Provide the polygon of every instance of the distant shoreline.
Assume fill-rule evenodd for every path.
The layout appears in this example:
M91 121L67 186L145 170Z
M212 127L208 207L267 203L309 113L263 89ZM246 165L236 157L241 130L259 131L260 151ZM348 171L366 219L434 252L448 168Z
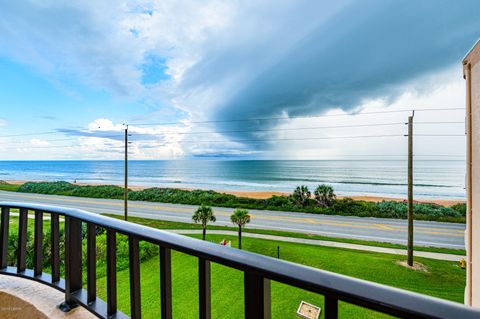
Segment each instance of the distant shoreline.
M266 199L274 196L287 196L291 194L286 192L262 191L236 191L216 189L211 190L221 193L229 194L237 196L258 199ZM401 202L406 200L406 199L390 197L357 195L351 196L336 196L339 198L351 198L355 200L360 200L370 202L393 201ZM458 200L454 199L450 200L438 199L421 199L414 201L420 203L432 203L448 207L460 203L465 203L465 200ZM19 185L29 182L47 182L40 180L34 180L30 181L22 180L6 180L4 181L10 184ZM104 183L100 184L92 183L74 183L77 185L88 185L92 186L107 185L113 185L122 187L123 185L112 183ZM136 190L142 190L148 188L152 188L152 186L141 186L135 185L133 186L129 186L129 189ZM176 187L176 189L189 190L195 190L191 188L186 188Z

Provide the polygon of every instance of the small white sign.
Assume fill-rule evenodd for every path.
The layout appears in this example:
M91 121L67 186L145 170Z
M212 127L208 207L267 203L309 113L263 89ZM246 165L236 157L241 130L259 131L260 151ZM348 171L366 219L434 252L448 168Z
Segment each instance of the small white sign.
M317 306L308 303L304 301L301 301L297 311L297 315L305 319L318 319L320 315L321 311L321 308Z

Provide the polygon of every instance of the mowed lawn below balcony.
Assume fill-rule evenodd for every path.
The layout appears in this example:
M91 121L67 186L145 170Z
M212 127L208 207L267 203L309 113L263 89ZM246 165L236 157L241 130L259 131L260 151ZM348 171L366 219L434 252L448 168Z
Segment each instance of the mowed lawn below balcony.
M281 246L281 258L290 261L329 271L388 285L458 302L463 302L465 279L465 271L459 267L458 263L419 258L414 259L427 267L427 272L408 269L396 263L405 259L404 255L400 256L300 244L250 238L242 238L243 249L273 257L277 257L277 246ZM172 250L173 314L175 318L198 318L198 259ZM211 277L212 283L212 318L243 318L243 272L212 263ZM323 308L323 296L315 294L272 281L272 318L297 318L295 314L300 301L304 300ZM142 263L141 270L142 313L145 318L159 318L160 311L159 294L159 258L156 256ZM117 278L118 308L127 314L130 312L129 269L118 271ZM358 307L340 302L339 315L344 318L384 318L388 316ZM233 247L237 246L236 236L207 235L207 240L219 243L223 239L231 240ZM97 279L98 296L106 301L106 277ZM201 235L192 235L197 238Z
M277 246L280 246L280 258L286 260L325 270L446 299L462 303L465 283L465 270L460 268L457 262L442 261L422 258L414 258L427 267L427 272L411 270L397 264L398 261L406 260L404 256L360 251L244 237L242 243L243 249L272 257L277 257ZM172 250L173 302L174 318L198 318L198 259ZM212 318L243 318L243 272L216 264L212 264ZM149 251L140 252L144 256L153 256L149 259L144 257L141 267L142 305L144 318L159 318L159 267L158 248L145 243L141 246ZM323 307L323 297L318 295L272 281L272 318L296 318L295 313L299 303L303 300ZM128 238L117 233L117 288L119 309L128 314L130 312L129 299ZM97 236L97 256L98 296L106 301L105 234ZM344 318L384 318L385 316L356 306L340 303L340 316ZM11 216L10 230L9 264L15 265L15 246L18 230L18 217ZM32 268L31 256L33 241L33 219L28 218L29 235L27 257L27 267ZM234 247L238 245L236 236L214 235L207 232L207 240L218 243L223 239L231 240ZM45 252L49 251L48 243L50 239L50 221L47 213L43 225ZM45 255L44 271L50 273L49 256ZM153 226L160 228L179 227L183 225L160 225L156 220ZM86 264L84 259L83 269L84 284L86 289ZM86 240L83 241L84 257L86 250ZM134 220L146 224L147 220ZM63 223L61 219L60 228L63 232ZM190 236L200 238L201 234ZM61 270L63 278L63 264Z

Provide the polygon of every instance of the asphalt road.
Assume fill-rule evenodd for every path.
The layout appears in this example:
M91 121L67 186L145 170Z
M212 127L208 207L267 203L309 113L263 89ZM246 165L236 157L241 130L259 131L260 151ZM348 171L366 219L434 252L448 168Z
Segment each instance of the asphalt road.
M332 237L337 237L394 243L406 244L407 232L407 225L405 220L335 216L320 215L303 213L254 210L249 210L252 217L251 223L246 227L316 234ZM123 200L97 199L51 195L31 194L0 191L0 201L12 201L38 203L83 209L95 213L106 213L123 215ZM414 226L414 245L463 249L465 225L461 224L421 221L415 221ZM184 222L191 222L191 216L196 206L147 202L129 201L129 216ZM232 226L230 216L232 209L226 208L213 208L217 219L216 225Z

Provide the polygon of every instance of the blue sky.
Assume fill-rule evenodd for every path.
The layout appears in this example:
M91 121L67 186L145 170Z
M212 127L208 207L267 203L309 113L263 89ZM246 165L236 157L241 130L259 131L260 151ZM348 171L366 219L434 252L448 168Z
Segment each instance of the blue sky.
M10 134L53 129L58 126L73 127L77 126L81 123L86 123L98 117L108 117L115 121L121 121L127 117L131 117L142 107L141 103L124 102L120 100L114 100L107 92L87 87L71 81L64 87L56 85L30 68L7 58L1 58L0 63L1 76L0 83L3 89L0 96L2 107L2 116L9 119L8 133Z
M139 159L211 158L287 158L302 159L339 158L362 154L394 155L405 153L404 127L396 125L382 127L380 134L400 135L392 139L375 138L358 141L326 138L379 134L379 128L311 129L312 127L341 126L404 122L408 113L319 117L324 115L417 109L463 107L464 99L461 58L480 36L480 10L474 1L331 1L204 1L96 1L94 5L62 1L0 1L0 147L3 159L121 159L123 123L129 123L132 136L131 157ZM463 138L424 138L416 141L420 153L428 154L443 153L463 155ZM463 121L463 111L416 113L419 121ZM418 127L420 133L463 133L462 123L441 127ZM230 119L266 118L285 117L290 120L273 121L225 122ZM299 140L306 137L323 138L315 140Z

